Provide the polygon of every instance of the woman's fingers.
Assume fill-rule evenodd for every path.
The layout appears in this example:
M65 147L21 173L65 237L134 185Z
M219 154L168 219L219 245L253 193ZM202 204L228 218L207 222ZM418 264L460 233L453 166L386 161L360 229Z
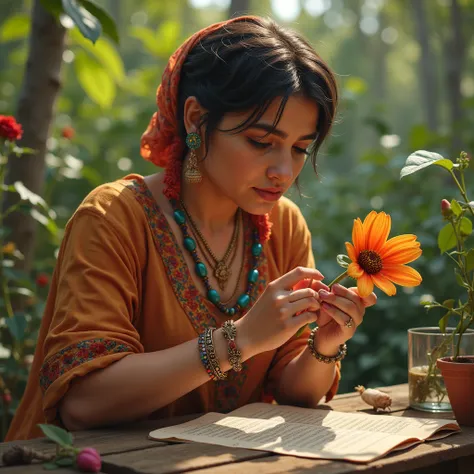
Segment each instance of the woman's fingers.
M353 318L346 313L342 311L338 308L325 302L321 302L321 315L327 315L331 317L338 325L349 330L354 329L360 324ZM348 323L349 325L352 319L352 326L347 326Z
M314 298L318 301L320 300L318 292L311 288L305 288L303 289L296 290L289 292L288 297L288 302L292 303L301 299L306 298Z
M324 276L317 270L312 268L302 267L297 267L269 284L276 288L284 290L292 290L294 286L302 280L306 279L323 280Z
M359 326L362 322L364 311L365 311L361 301L357 301L356 299L361 300L356 294L349 298L345 293L345 296L340 296L334 293L330 293L323 290L319 291L321 302L321 307L332 316L333 316L340 325L343 325L348 322L352 318L355 325Z

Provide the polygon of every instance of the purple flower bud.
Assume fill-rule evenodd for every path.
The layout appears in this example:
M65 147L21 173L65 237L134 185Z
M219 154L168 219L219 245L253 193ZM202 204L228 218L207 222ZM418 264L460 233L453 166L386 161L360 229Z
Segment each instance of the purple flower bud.
M80 451L76 458L76 462L77 466L81 471L86 472L99 472L101 468L101 459L100 455L96 449L92 448L85 448Z

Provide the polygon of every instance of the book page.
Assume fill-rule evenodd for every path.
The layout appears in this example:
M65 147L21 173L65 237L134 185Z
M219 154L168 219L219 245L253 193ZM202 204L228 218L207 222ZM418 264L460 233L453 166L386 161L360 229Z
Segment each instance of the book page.
M149 437L153 439L180 439L224 446L261 450L303 457L346 460L358 462L369 462L382 456L398 446L409 446L421 441L412 435L400 435L397 431L401 425L399 418L334 412L325 410L316 410L265 404L250 404L227 415L214 413L209 413L195 420L179 425L152 431ZM393 420L397 428L390 427L383 418ZM385 428L378 431L378 427Z
M348 413L333 411L329 411L330 415L326 416L324 410L312 409L281 405L274 405L262 403L254 403L242 407L228 414L249 418L268 419L278 416L283 416L287 422L310 424L319 423L324 416L323 426L329 426L337 430L350 430L354 429L363 431L392 433L404 436L415 437L421 440L425 440L433 434L433 439L450 435L442 433L439 437L434 435L441 429L460 431L459 425L453 420L406 417L397 417L379 414L375 416L361 413Z

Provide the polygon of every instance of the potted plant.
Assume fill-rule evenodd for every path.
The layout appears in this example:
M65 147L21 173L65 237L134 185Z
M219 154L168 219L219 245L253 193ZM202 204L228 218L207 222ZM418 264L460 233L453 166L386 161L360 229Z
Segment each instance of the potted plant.
M447 159L436 153L421 150L414 153L407 158L405 165L401 171L401 178L433 165L440 167L449 173L460 193L460 199L443 199L441 203L441 213L446 223L438 235L439 250L452 260L454 265L454 276L457 282L463 289L465 296L458 299L449 299L442 302L432 301L423 302L426 309L440 308L445 312L439 321L440 332L445 335L441 341L428 355L428 371L424 381L429 386L439 382L434 365L440 369L452 408L458 423L474 427L474 350L467 354L462 354L461 348L466 339L473 339L472 332L474 324L474 247L470 238L473 230L474 202L469 200L465 182L465 171L469 168L470 160L465 151L454 161ZM452 317L458 322L452 331L447 330L448 321Z

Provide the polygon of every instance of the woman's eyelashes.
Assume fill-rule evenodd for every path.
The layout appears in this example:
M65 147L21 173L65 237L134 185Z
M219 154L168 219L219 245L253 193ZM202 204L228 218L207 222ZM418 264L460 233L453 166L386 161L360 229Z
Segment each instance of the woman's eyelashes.
M260 149L267 149L272 146L272 143L266 143L255 140L251 138L247 137L248 142L254 147ZM309 154L307 150L300 147L294 146L293 148L298 154L302 154L307 155Z

